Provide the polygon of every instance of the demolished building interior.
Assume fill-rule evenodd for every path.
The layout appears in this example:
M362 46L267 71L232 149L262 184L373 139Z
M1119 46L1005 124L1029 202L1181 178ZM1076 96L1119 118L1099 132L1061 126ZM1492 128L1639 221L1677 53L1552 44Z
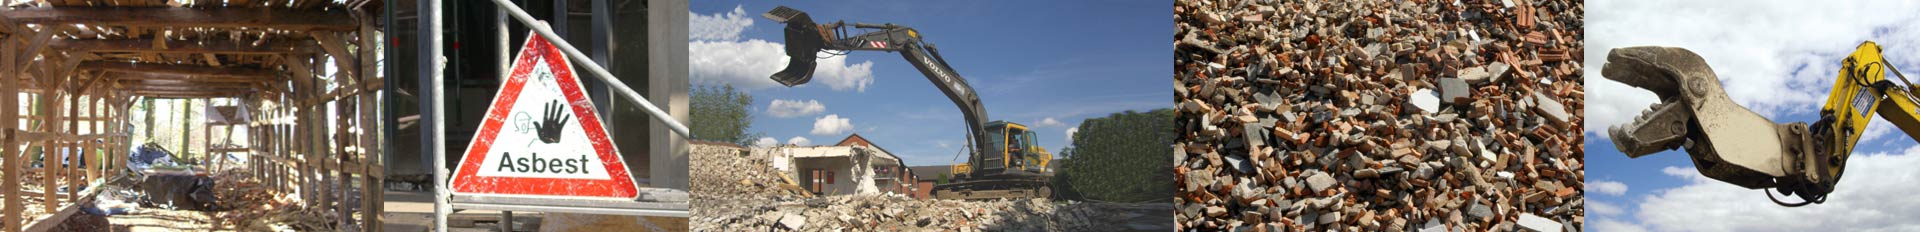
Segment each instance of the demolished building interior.
M227 187L239 195L298 196L289 207L321 213L330 222L321 228L379 231L379 221L382 176L379 101L384 84L378 64L381 1L358 0L230 1L193 2L171 1L9 1L0 14L0 73L0 121L0 132L4 185L23 187L5 188L0 222L6 231L46 231L91 202L113 179L127 176L124 157L136 143L133 129L156 125L137 125L131 109L136 103L167 99L194 99L199 102L226 104L203 114L219 120L195 120L179 129L209 134L220 131L233 141L215 144L208 138L192 146L207 154L235 154L238 162L206 175L245 181ZM79 155L45 158L39 168L28 168L32 151L55 151ZM229 228L251 223L249 218L231 218ZM146 130L149 138L184 132Z

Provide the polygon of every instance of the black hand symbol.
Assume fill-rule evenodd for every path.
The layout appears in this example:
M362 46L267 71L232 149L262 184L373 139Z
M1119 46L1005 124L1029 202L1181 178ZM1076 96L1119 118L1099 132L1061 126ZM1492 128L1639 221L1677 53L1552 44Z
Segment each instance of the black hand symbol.
M566 117L563 110L565 106L561 104L556 100L546 105L542 120L535 124L537 135L542 142L547 144L558 143L560 139L560 132L564 125L569 121L571 117Z

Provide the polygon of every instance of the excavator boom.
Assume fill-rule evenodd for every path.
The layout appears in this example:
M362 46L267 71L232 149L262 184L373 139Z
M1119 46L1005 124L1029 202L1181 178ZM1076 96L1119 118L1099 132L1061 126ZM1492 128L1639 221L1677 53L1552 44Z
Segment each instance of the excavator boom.
M1878 113L1914 138L1920 138L1920 104L1911 83L1882 57L1880 46L1868 40L1842 62L1838 78L1817 122L1776 123L1733 102L1721 88L1719 80L1702 57L1685 49L1666 47L1630 47L1611 50L1602 72L1606 78L1654 92L1661 100L1630 123L1609 128L1608 132L1616 147L1631 158L1667 150L1684 148L1700 172L1710 178L1752 189L1772 188L1788 196L1798 195L1804 202L1788 203L1775 199L1776 204L1795 206L1824 202L1844 172L1846 161L1874 115Z
M968 163L956 166L956 171L963 170L971 177L980 179L981 186L1012 187L1020 194L1047 195L1045 165L1051 155L1031 144L1015 144L1007 141L1014 137L1027 138L1033 135L1017 133L1026 130L1025 126L1001 121L990 121L985 108L976 92L943 58L936 46L923 40L918 31L910 27L891 24L853 23L853 28L869 30L863 33L848 35L843 22L821 24L814 21L807 13L789 7L781 6L762 14L763 17L785 24L786 53L791 59L786 68L770 76L773 80L789 87L809 83L821 54L842 55L851 51L872 51L897 52L918 70L957 106L964 119L971 148ZM1018 159L1041 159L1036 162L1023 162Z

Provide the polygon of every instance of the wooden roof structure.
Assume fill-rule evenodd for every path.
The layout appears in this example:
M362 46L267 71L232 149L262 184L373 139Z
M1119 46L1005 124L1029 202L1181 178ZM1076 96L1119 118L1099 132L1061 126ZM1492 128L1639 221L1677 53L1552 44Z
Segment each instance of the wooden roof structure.
M44 159L43 175L26 181L46 186L98 183L126 170L117 159L133 142L123 126L131 123L130 108L135 99L181 98L192 99L212 98L233 99L250 114L192 131L207 133L215 126L247 128L245 146L208 147L208 153L246 153L245 170L278 192L299 192L307 206L331 209L337 214L332 229L356 227L363 231L378 231L384 166L379 163L378 92L383 88L378 66L383 0L0 0L0 123L0 137L1 185L22 187L26 148L73 152L69 163L82 159L104 159L100 166L59 165L59 158ZM1 189L4 200L0 231L46 231L62 221L97 191L75 187L24 195L20 187ZM22 208L44 205L45 216L23 215ZM359 205L348 204L349 195L361 195ZM38 198L40 203L22 205L23 198Z
M83 90L98 85L137 96L167 98L237 97L265 92L291 92L289 80L302 59L323 59L328 56L351 57L361 38L352 34L376 29L371 27L378 19L369 6L378 7L379 1L365 0L338 1L332 0L255 1L251 0L209 1L181 0L40 0L28 2L13 0L0 15L0 32L26 45L23 55L28 68L26 78L37 79L26 85L31 91L64 84L80 84ZM353 77L363 71L350 59L339 59L337 69ZM37 76L71 76L82 83L61 83L61 78L31 78ZM352 84L352 77L333 84Z

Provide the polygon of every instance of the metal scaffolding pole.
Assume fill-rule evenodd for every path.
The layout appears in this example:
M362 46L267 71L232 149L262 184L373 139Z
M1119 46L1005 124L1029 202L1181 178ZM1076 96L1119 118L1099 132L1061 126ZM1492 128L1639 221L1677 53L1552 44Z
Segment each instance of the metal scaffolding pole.
M421 46L425 51L421 59L428 68L422 69L422 78L427 79L423 94L430 99L427 104L422 104L424 114L421 118L428 129L422 136L427 144L428 151L422 153L432 155L434 179L434 232L447 232L447 219L452 210L450 202L451 196L447 181L448 174L445 157L444 84L443 72L445 68L442 43L443 4L437 0L419 1L424 10L419 12L425 16L419 29L427 42L426 46Z

